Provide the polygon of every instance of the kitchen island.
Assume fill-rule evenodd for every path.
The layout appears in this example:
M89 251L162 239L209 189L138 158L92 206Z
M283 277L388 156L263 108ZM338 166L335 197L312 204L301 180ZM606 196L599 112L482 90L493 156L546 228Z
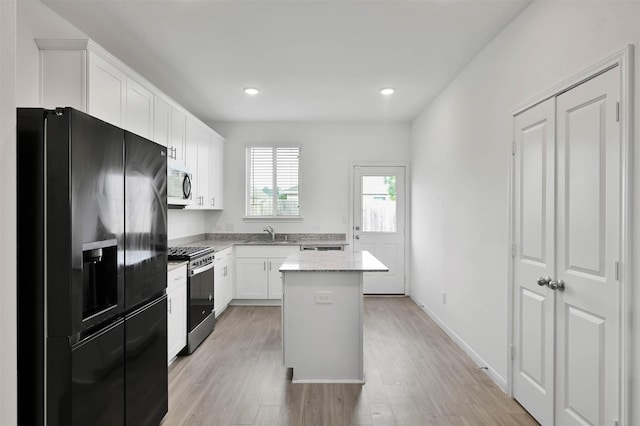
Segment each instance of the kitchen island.
M281 267L283 285L282 316L283 360L285 366L293 369L292 382L297 383L364 383L363 358L363 272L385 272L389 269L367 251L359 252L340 251L320 252L315 251L309 252L302 251L288 257Z

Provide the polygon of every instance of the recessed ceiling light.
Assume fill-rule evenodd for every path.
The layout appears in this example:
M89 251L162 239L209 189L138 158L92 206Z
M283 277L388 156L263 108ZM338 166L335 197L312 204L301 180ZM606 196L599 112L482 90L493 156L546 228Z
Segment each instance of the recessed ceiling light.
M249 95L255 95L259 93L259 91L257 88L251 87L247 87L243 89L244 92Z
M395 91L395 89L391 87L386 87L379 90L382 95L390 95L394 93Z

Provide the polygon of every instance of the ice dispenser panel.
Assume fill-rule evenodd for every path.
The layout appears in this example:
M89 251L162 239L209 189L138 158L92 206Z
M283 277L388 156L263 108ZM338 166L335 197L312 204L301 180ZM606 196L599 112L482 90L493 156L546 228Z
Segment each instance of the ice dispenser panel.
M118 301L117 272L117 241L113 239L109 240L87 243L83 244L83 277L82 300L82 320L84 321L117 305Z

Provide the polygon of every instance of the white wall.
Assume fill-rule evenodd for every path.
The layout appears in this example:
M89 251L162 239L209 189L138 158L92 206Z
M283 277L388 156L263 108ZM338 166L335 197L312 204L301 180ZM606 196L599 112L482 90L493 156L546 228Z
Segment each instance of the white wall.
M19 107L30 107L39 106L39 83L39 49L33 40L37 38L54 39L87 39L87 35L55 13L39 1L29 0L19 0L17 4L17 64L16 89L17 103Z
M3 201L0 205L0 222L3 226L0 235L0 275L1 279L0 290L0 333L2 344L0 348L0 411L3 424L17 424L17 379L16 370L17 356L16 349L17 345L16 276L16 253L15 249L16 233L16 212L15 208L16 192L16 136L15 132L16 124L15 80L16 74L16 0L1 0L0 5L0 144L2 154L0 158L0 197Z
M507 371L508 211L509 164L512 135L512 111L523 102L621 49L627 44L640 41L640 2L551 2L535 1L491 42L412 123L412 248L411 252L412 294L421 303L488 365L499 384L506 386ZM640 265L638 254L639 233L636 225L635 241L636 245L635 265ZM640 404L636 404L633 424L640 424ZM640 204L636 195L636 224L640 224ZM637 402L640 389L636 372L635 394L631 397ZM635 340L638 345L640 328L636 317ZM447 291L447 304L441 304L441 291ZM640 307L640 298L636 292L635 308ZM640 352L636 351L633 358L638 362Z
M224 210L210 217L209 232L261 232L266 224L273 225L277 232L347 233L349 205L349 163L359 161L409 161L410 127L408 123L297 123L216 123L213 127L228 139L225 146L224 195ZM245 210L245 149L250 146L270 146L275 144L301 146L301 211L304 218L303 222L274 222L264 223L246 222L242 220Z
M178 238L191 236L208 232L213 232L208 229L207 224L208 222L206 218L215 213L207 211L187 210L178 210L170 209L168 212L168 239L170 240Z

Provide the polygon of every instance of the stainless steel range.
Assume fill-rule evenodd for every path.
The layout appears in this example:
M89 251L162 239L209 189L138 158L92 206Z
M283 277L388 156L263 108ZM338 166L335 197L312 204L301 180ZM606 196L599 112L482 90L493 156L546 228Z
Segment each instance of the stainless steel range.
M169 247L168 252L168 260L188 260L187 275L187 297L188 301L187 318L187 344L186 353L191 354L213 330L215 325L214 298L214 249L210 247Z

